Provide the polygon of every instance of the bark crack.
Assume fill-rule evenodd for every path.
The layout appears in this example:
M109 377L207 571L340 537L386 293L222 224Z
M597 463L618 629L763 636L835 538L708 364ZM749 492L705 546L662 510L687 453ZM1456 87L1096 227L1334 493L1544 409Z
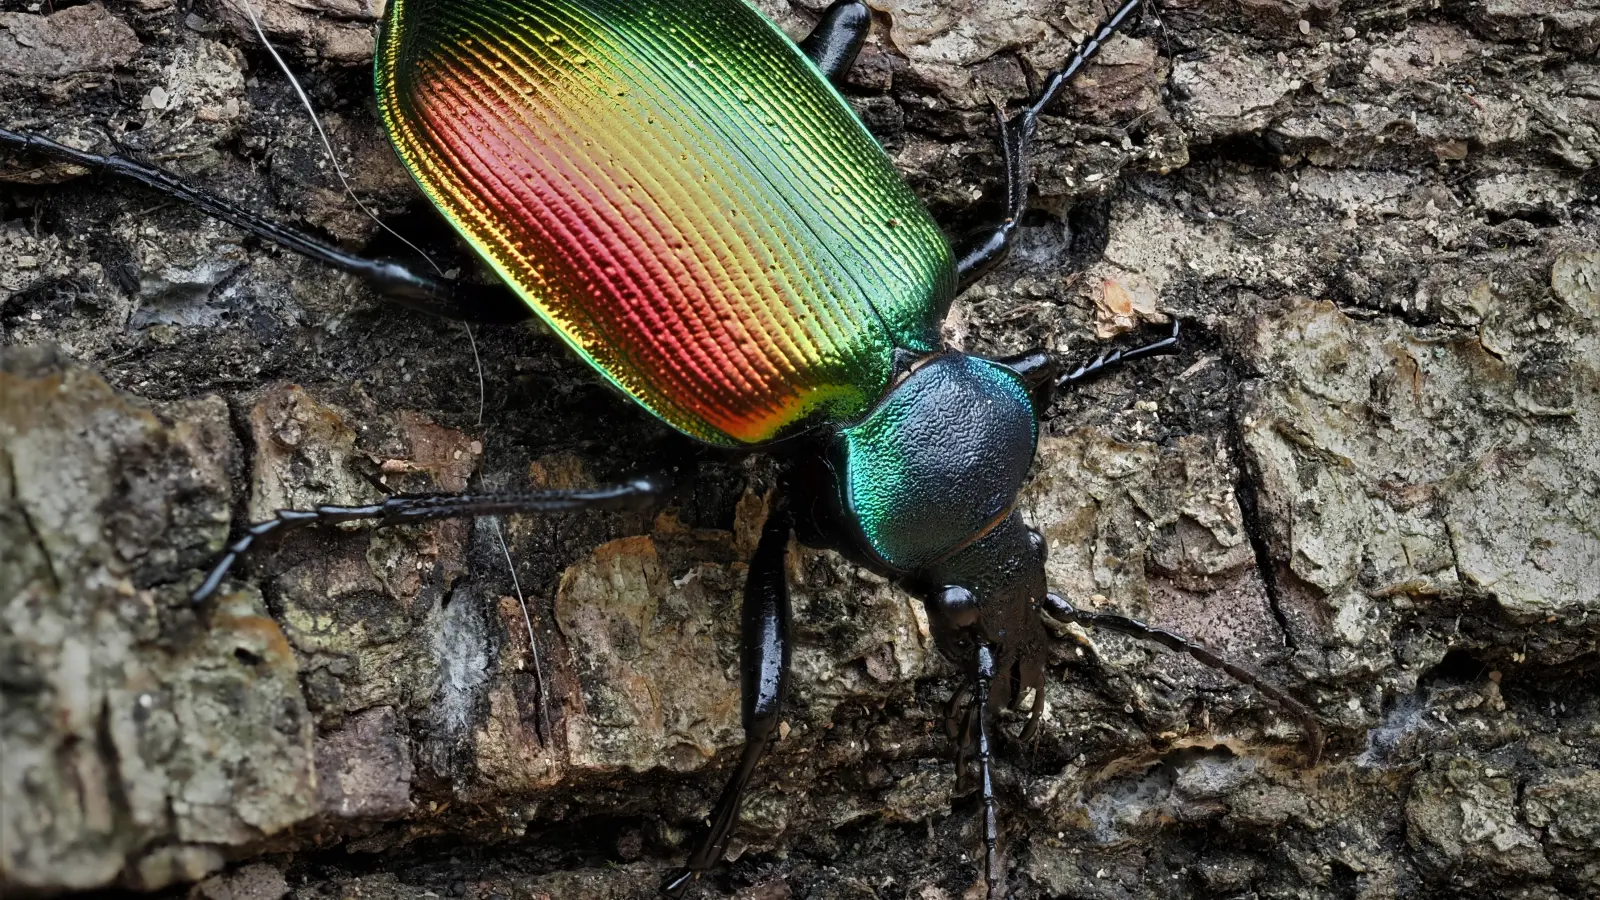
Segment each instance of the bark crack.
M15 464L10 454L4 454L5 463L12 488L11 498L23 523L32 539L34 544L38 547L54 592L59 594L62 588L62 582L50 553L36 524L18 490L20 483L15 468Z
M1260 473L1252 462L1246 447L1241 413L1236 405L1231 419L1228 437L1235 460L1236 479L1234 485L1235 498L1240 508L1245 531L1251 546L1272 614L1277 623L1285 645L1292 651L1299 648L1282 601L1282 588L1268 538L1266 525L1260 507Z

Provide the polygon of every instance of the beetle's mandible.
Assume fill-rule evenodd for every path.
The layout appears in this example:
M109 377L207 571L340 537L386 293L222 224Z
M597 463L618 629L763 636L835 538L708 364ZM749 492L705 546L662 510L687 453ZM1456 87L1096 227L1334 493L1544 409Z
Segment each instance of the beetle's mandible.
M784 560L792 535L809 545L835 549L923 598L937 645L966 678L946 721L962 762L975 755L983 807L984 875L992 895L1000 879L991 750L996 710L1033 699L1024 738L1039 725L1051 621L1105 626L1164 644L1253 685L1301 720L1314 756L1321 732L1308 708L1250 671L1180 637L1125 618L1077 609L1045 585L1045 541L1015 510L1051 393L1119 362L1172 348L1178 335L1070 370L1044 350L994 361L943 348L939 329L952 300L1005 256L1026 208L1028 148L1042 112L1143 2L1125 0L1019 113L996 120L1007 175L1002 216L963 241L948 241L837 90L868 34L872 14L861 0L838 0L798 45L741 0L390 0L378 50L375 77L382 122L399 156L433 205L502 281L493 289L440 279L402 263L352 255L256 215L134 159L84 153L33 135L0 129L0 147L42 153L129 177L277 244L363 278L391 300L450 318L502 322L537 315L614 387L679 431L706 444L779 451L789 471L750 565L742 616L741 674L744 751L693 856L661 886L675 896L720 859L737 824L743 792L778 725L788 679L790 615ZM395 496L378 505L289 511L245 528L193 594L197 602L213 594L256 539L284 529L359 519L385 525L459 516L645 506L660 501L669 482L654 476L585 492Z

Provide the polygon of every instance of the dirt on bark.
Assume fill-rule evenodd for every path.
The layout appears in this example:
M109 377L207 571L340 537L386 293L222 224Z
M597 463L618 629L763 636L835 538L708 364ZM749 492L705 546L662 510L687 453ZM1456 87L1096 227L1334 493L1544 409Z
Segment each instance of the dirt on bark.
M1031 212L1011 260L956 302L945 331L951 345L992 356L1043 346L1080 361L1181 319L1183 347L1056 398L1022 509L1050 541L1050 583L1081 605L1144 617L1244 658L1317 710L1331 741L1312 766L1293 718L1215 671L1117 635L1074 631L1055 650L1039 738L998 755L1006 897L1600 898L1600 3L1595 0L1153 0L1040 126ZM686 852L738 753L737 599L775 481L775 461L700 449L627 404L537 325L468 329L392 308L359 285L138 188L36 157L0 156L0 889L14 897L126 888L216 899L645 897ZM783 733L758 775L726 866L704 879L704 897L982 897L978 809L958 798L942 708L958 680L934 650L917 600L827 551L791 555L798 646ZM374 254L409 254L347 198L291 87L255 38L241 0L0 1L0 126L150 159L249 207ZM1001 199L990 102L1015 104L1107 11L1097 0L872 0L876 27L844 93L953 234L995 213ZM375 122L369 69L378 8L363 0L257 0L263 24L303 82L355 193L447 270L480 271L422 202ZM676 468L686 495L659 514L598 514L295 533L255 558L233 589L199 609L185 600L232 532L280 507L371 502L387 491L582 486L661 466ZM824 3L761 0L786 31L803 35Z

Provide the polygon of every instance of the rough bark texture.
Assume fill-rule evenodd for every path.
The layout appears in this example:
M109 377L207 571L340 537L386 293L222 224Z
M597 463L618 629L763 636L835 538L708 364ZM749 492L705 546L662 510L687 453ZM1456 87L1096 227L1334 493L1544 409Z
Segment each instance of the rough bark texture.
M1151 618L1246 658L1317 708L1332 737L1321 763L1308 768L1293 720L1222 676L1114 635L1072 634L1059 645L1039 740L1001 752L1006 891L1019 898L1600 896L1600 3L1578 0L1155 0L1132 35L1117 39L1040 132L1035 213L1011 262L956 304L948 337L971 352L1004 353L1042 344L1085 358L1117 334L1178 315L1187 325L1184 349L1056 400L1024 507L1052 543L1051 581L1082 603ZM206 899L643 897L685 850L737 750L736 601L773 482L773 462L701 452L621 401L536 327L467 330L389 308L359 286L137 189L35 159L0 158L0 884L7 897L121 886L195 891ZM939 722L953 673L932 651L917 603L828 553L805 551L793 563L799 645L785 734L759 776L729 865L709 879L706 897L979 897L975 809L950 800L955 777ZM0 122L91 148L121 147L350 246L399 253L343 194L297 102L232 0L130 0L69 6L0 0ZM1015 102L1105 12L1096 0L874 0L877 30L848 87L852 101L938 215L958 228L998 200L989 98ZM298 534L258 557L237 591L195 610L183 599L230 530L279 506L373 500L377 477L402 490L583 484L662 464L676 465L692 496L657 516L597 515ZM374 10L362 0L263 0L265 24L302 78L357 193L450 268L475 269L423 208L376 126L368 86ZM820 2L761 4L798 35Z

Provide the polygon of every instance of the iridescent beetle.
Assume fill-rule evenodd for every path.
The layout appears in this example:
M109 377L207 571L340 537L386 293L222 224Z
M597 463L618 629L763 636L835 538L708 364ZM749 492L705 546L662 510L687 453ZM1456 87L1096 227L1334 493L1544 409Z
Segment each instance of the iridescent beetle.
M991 892L998 878L996 804L990 769L992 714L1034 696L1024 738L1038 726L1049 634L1043 618L1106 626L1183 651L1257 688L1301 719L1315 755L1321 730L1308 708L1250 671L1166 631L1113 615L1080 610L1046 589L1043 540L1015 511L1050 392L1124 360L1170 349L1178 335L1130 352L1105 355L1066 374L1044 350L992 361L943 348L939 328L953 298L1004 257L1026 207L1026 152L1041 112L1139 6L1128 0L1046 81L1037 100L998 127L1007 175L1004 217L953 248L837 90L869 32L871 13L860 0L835 2L798 46L742 0L391 0L375 67L381 117L397 152L430 200L504 282L491 289L436 279L398 263L349 255L123 157L89 155L35 136L0 130L0 146L36 151L136 179L271 241L364 278L390 299L450 318L501 322L538 315L609 382L677 430L708 444L750 449L782 441L795 462L750 564L743 605L741 663L744 752L692 857L662 888L674 896L721 857L736 824L745 787L778 724L790 657L789 604L783 561L790 538L840 551L923 597L938 646L971 680L951 701L946 722L963 761L975 746L984 816L985 876ZM257 538L285 528L357 520L388 524L483 514L637 507L659 501L667 480L644 478L614 487L574 492L398 496L373 506L287 511L245 530L195 592L197 602L210 595Z

